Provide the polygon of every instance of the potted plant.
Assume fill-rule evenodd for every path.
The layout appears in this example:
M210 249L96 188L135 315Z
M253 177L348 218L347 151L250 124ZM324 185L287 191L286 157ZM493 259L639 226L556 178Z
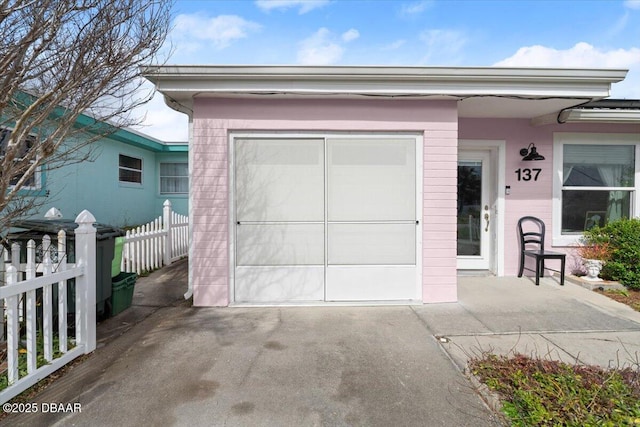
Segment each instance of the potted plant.
M603 280L598 277L603 265L611 258L611 249L608 242L587 242L584 244L577 247L578 254L583 260L583 264L586 270L587 274L585 278L586 280L597 281Z

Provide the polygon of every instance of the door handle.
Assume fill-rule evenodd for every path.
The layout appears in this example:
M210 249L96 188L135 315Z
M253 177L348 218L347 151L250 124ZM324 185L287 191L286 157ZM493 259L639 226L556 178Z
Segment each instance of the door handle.
M490 217L489 213L485 213L484 218L486 221L485 233L486 232L488 232L490 221Z

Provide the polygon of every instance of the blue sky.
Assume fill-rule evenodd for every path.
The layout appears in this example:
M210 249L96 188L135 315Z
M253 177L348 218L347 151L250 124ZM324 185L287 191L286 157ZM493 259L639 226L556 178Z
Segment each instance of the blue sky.
M611 68L625 68L631 70L625 82L613 86L612 97L640 99L640 0L578 1L435 1L278 0L236 1L191 1L177 0L174 6L173 29L167 44L173 52L167 62L171 64L280 64L327 65L516 66ZM139 129L157 138L170 141L187 139L187 122L182 114L173 112L157 97L140 112L146 115L145 127Z

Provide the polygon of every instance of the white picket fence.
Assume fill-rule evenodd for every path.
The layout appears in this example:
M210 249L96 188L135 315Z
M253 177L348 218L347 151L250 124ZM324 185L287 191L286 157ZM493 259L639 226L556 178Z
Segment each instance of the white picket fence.
M188 248L189 240L188 229L189 225L188 216L182 215L172 211L171 201L166 200L163 205L163 215L148 223L126 232L121 267L122 272L133 272L140 274L144 271L150 271L170 264L174 261L188 255Z
M66 254L66 234L62 229L57 236L57 247L53 245L50 236L44 236L39 249L35 241L31 240L27 243L26 264L20 264L20 244L13 244L10 253L0 246L0 270L0 299L6 320L6 371L0 375L6 375L8 386L0 392L0 403L4 403L81 355L92 352L96 347L96 230L93 225L96 221L92 214L85 210L79 214L75 221L79 225L75 230L75 264L68 264ZM67 315L72 312L67 305L67 281L75 278L75 331L68 337ZM54 289L57 289L57 329L54 324ZM26 355L26 374L20 376L19 363ZM45 361L38 368L38 356ZM54 337L57 333L58 341L54 346ZM72 348L67 344L72 341Z

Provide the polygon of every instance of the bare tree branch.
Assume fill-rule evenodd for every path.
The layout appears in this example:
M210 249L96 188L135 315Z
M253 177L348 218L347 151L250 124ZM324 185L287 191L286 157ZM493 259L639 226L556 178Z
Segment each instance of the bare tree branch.
M152 93L141 93L140 67L160 62L158 56L169 30L171 0L0 0L0 88L0 130L9 129L11 133L4 133L0 147L0 238L15 219L28 214L38 203L38 199L24 195L33 183L33 178L42 168L53 169L72 162L87 160L91 155L85 146L121 128L137 124L129 112L150 99ZM77 124L82 117L84 125Z

